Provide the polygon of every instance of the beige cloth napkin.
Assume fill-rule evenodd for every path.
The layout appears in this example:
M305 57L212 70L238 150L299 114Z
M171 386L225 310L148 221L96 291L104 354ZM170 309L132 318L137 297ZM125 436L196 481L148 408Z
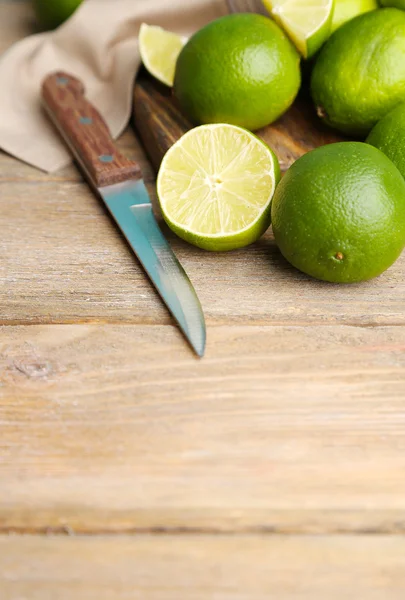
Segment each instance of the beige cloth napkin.
M134 78L140 63L137 41L138 30L142 22L157 25L184 35L189 35L208 22L228 13L226 0L85 0L70 20L54 32L34 35L15 44L0 59L0 148L20 159L45 171L51 172L69 164L70 157L43 113L40 102L40 85L45 75L55 70L64 70L82 79L85 84L88 96L105 118L114 137L119 136L130 119Z

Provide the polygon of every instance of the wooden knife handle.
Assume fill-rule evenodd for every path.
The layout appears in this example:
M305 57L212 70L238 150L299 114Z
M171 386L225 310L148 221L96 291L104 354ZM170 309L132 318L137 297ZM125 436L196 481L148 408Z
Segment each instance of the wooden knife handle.
M42 87L42 94L44 105L50 117L84 171L86 176L95 187L99 188L118 183L131 178L141 178L141 171L139 165L135 162L128 159L119 152L112 138L107 125L102 117L96 109L85 97L85 89L81 81L69 74L62 72L57 72L48 76L44 81Z
M187 131L192 128L192 124L183 116L174 99L171 90L149 77L145 72L141 72L135 82L134 97L134 114L133 119L135 127L152 164L156 171L158 170L162 159L167 150Z

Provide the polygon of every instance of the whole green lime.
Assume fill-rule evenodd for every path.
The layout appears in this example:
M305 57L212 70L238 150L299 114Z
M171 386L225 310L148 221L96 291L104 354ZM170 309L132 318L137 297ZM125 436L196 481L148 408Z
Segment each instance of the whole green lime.
M81 4L82 0L33 0L33 5L40 23L45 29L52 29L57 27L70 17L80 4Z
M389 113L380 121L374 127L367 138L366 142L378 148L387 156L392 160L405 179L405 104L401 104Z
M275 239L283 256L293 265L305 273L322 280L333 282L349 283L367 280L379 275L394 263L405 246L405 182L398 170L384 154L370 145L359 142L342 142L321 147L303 156L294 163L279 184L273 197L271 214Z
M392 8L386 8L363 14L346 23L333 34L321 51L314 67L311 80L312 95L316 105L318 114L326 123L348 134L366 136L374 125L392 109L405 99L405 12Z
M334 12L333 14L331 30L332 33L341 26L348 21L361 14L377 9L379 6L377 0L335 0Z
M297 94L300 84L300 60L297 51L282 30L270 19L250 12L225 16L212 22L192 36L181 52L177 61L174 85L174 92L185 114L195 123L228 123L255 130L272 122L288 109Z

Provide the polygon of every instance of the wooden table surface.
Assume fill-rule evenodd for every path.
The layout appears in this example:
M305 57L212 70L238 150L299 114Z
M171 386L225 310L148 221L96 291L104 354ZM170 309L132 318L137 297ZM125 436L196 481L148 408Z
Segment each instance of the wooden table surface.
M208 254L187 245L164 230L195 285L207 317L208 351L203 361L194 357L99 202L94 198L73 166L48 176L0 152L0 600L269 600L336 600L345 597L362 600L404 600L405 591L405 255L384 276L362 285L338 286L317 282L289 267L277 251L271 233L250 248L224 255ZM28 3L2 1L0 5L0 52L33 29ZM140 160L153 195L153 173L130 129L119 142L129 156Z

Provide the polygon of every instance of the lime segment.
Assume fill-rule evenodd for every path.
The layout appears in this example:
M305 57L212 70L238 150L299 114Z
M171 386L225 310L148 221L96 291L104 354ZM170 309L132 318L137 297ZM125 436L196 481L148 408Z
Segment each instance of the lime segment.
M141 58L146 70L161 82L169 86L173 86L174 76L177 59L187 39L170 32L169 32L157 26L150 26L144 23L140 26L139 41L139 46Z
M263 0L264 5L277 23L283 28L295 45L298 50L304 58L309 58L314 55L328 38L330 34L334 7L334 0Z
M280 176L278 161L272 151L258 138L247 130L227 124L214 124L197 127L185 134L167 153L162 162L157 181L157 191L163 215L170 228L181 237L193 244L208 250L229 250L247 245L257 240L270 224L270 203Z

